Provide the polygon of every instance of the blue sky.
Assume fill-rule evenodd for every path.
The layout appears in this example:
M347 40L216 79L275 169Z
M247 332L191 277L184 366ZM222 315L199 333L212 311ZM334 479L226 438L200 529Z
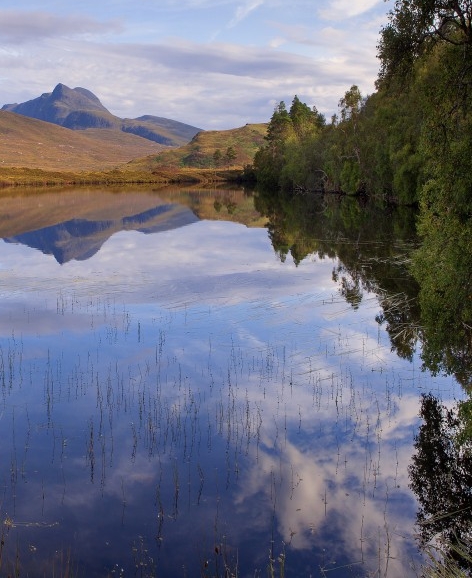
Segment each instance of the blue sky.
M379 31L386 22L389 5L382 0L118 0L83 0L76 2L65 0L18 0L13 3L0 1L0 105L28 100L51 91L59 81L72 88L80 86L93 91L111 112L122 117L133 118L145 114L167 117L205 129L222 129L238 127L250 122L264 122L269 119L276 104L282 100L289 104L295 94L303 101L330 117L337 109L337 103L352 84L357 84L365 96L372 92L379 65L375 54Z

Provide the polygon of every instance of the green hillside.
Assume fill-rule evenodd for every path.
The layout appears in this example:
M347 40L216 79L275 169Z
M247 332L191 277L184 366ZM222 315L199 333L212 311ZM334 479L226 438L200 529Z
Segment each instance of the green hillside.
M247 124L241 128L219 131L203 131L199 133L187 144L175 149L161 151L158 155L154 155L141 159L137 159L130 163L128 168L132 170L148 170L180 168L211 168L242 167L251 163L256 152L265 141L267 125L263 124Z

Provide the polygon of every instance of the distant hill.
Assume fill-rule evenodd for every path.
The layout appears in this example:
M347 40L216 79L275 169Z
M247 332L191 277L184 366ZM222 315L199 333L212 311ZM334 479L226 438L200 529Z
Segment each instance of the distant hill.
M219 169L218 178L228 178L219 174L229 168L239 170L253 161L254 155L264 141L267 129L267 124L249 124L235 129L219 131L200 131L195 127L157 116L145 115L135 119L121 119L111 114L94 94L83 88L71 89L59 83L53 91L25 103L5 105L0 112L0 169L53 171L60 172L108 171L113 168L125 179L133 173L133 180L150 174L165 179L176 178L183 180L190 178L185 171L194 171L191 178L208 179L207 175L196 177L195 170L210 171L212 180L217 176L213 169ZM5 173L7 180L25 178L9 172ZM179 169L185 172L181 176Z
M39 97L23 103L5 104L1 110L15 113L28 117L56 124L72 130L105 129L130 133L165 146L180 146L187 143L202 129L173 120L150 115L142 116L136 119L122 119L109 112L92 92L84 88L78 87L72 89L63 84L59 83L51 93L44 93Z
M235 166L242 167L252 163L255 153L264 142L267 131L267 123L247 124L240 128L218 131L203 131L194 136L190 142L178 148L169 150L162 150L159 154L133 160L127 165L130 170L156 170L160 168L223 168L227 166Z
M38 120L7 111L0 111L0 167L25 167L44 170L65 171L86 171L111 169L134 158L157 153L165 147L154 142L132 134L110 129L89 129L81 131L72 131L48 122Z

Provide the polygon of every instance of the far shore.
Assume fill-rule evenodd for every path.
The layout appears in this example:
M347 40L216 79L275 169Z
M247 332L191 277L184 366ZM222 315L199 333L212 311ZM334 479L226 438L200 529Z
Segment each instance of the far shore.
M136 172L129 170L116 169L104 171L82 172L52 171L22 167L0 167L0 188L6 188L20 186L35 186L42 187L46 186L113 185L148 184L199 184L206 185L214 183L241 183L243 179L243 169L238 167L225 169L208 169L186 168L171 170L159 170L151 172L142 171Z

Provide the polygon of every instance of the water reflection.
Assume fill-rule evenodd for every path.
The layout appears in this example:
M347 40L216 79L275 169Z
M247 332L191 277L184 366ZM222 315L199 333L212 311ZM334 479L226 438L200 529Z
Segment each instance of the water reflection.
M20 245L3 244L0 259L0 386L2 395L0 455L5 543L1 568L19 556L23 573L67 563L67 555L80 571L90 577L142 571L146 575L224 575L225 565L240 576L261 575L284 554L286 575L307 576L330 570L331 576L363 576L374 571L390 577L416 575L412 567L420 561L413 539L416 503L408 484L408 469L420 406L419 393L436 388L446 401L461 393L452 379L420 372L421 361L413 348L402 358L391 349L392 339L375 318L385 313L381 301L412 281L401 278L407 239L393 235L349 249L345 229L302 240L307 245L326 243L294 261L276 257L266 229L246 225L260 223L247 195L225 191L218 195L182 193L182 203L202 220L147 236L135 231L117 231L87 261L69 261L61 267L49 256ZM357 266L361 298L350 302L343 291ZM171 198L161 191L148 195L168 206ZM33 215L39 211L22 199L22 212ZM94 204L110 212L98 193L93 192ZM81 204L77 219L91 209ZM395 251L392 265L384 252ZM231 197L230 210L220 200ZM336 257L345 244L343 261ZM327 234L339 242L328 244ZM143 207L127 215L146 212Z
M421 542L424 547L431 543L438 545L465 570L471 571L472 565L471 557L463 556L457 545L470 539L472 529L470 512L472 507L471 489L472 485L472 464L470 426L470 401L460 402L456 408L448 408L441 404L440 400L431 393L422 397L421 414L423 421L415 442L416 451L410 467L411 486L418 498L420 507L417 516ZM470 544L466 543L466 553Z
M290 253L296 263L312 250L321 256L334 250L340 261L333 271L333 280L340 284L340 293L355 309L362 302L364 290L376 292L382 309L375 319L388 330L393 350L401 357L412 360L417 344L421 344L422 368L435 374L453 375L464 388L465 399L457 404L455 411L441 407L439 398L429 394L423 397L420 412L423 421L415 445L415 452L410 470L410 484L420 503L417 519L423 549L442 542L445 555L457 560L462 567L468 567L471 560L463 556L464 546L457 549L457 544L469 535L469 499L472 482L468 474L470 441L472 437L470 402L472 364L471 347L470 274L471 268L470 223L458 220L453 213L443 213L439 227L438 216L430 207L422 216L420 229L422 233L421 243L415 238L413 222L415 213L406 209L378 206L360 201L328 197L294 198L282 193L278 195L260 193L258 204L270 220L269 228L274 245L283 260Z
M99 251L105 241L113 234L119 231L135 230L147 234L178 228L194 222L198 219L188 208L177 205L171 205L163 204L136 215L126 216L118 220L98 221L75 219L37 230L23 233L3 240L9 243L21 243L33 248L41 250L44 254L52 254L58 263L62 264L73 259L80 260L86 260Z
M85 260L93 256L112 235L122 231L137 231L147 234L170 230L196 222L199 218L197 212L204 218L209 214L214 218L215 212L230 221L237 205L244 205L244 190L228 192L224 190L210 193L200 190L196 194L184 195L174 189L166 190L164 199L159 196L159 190L126 193L122 191L102 192L98 195L92 190L86 189L72 190L68 189L55 192L36 190L13 194L6 193L2 199L3 218L0 218L0 238L9 243L20 243L54 256L57 261L62 264L73 259ZM235 220L243 222L248 219L248 213L243 211L235 214ZM213 207L208 206L208 198L213 202ZM171 202L176 195L179 202Z
M333 270L333 281L338 282L341 295L356 309L362 300L364 292L377 294L383 311L378 315L378 322L385 325L391 339L392 346L401 357L411 359L416 346L420 314L417 298L419 286L409 270L412 252L418 245L415 223L417 213L410 208L389 206L336 196L298 196L294 198L286 193L273 194L261 191L256 198L256 207L269 218L268 230L274 247L283 261L289 256L297 263L314 253L320 258L329 257L339 259Z

